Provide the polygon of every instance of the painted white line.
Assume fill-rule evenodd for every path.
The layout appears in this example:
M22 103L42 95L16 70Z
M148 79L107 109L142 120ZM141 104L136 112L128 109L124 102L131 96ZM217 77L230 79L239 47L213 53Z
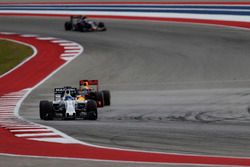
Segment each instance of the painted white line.
M28 129L14 130L9 130L12 132L41 132L39 131L43 132L52 131L50 130L42 128L44 129L39 128L41 129Z
M22 97L20 96L3 96L0 98L5 99L18 99Z
M20 137L26 137L39 136L54 136L59 134L51 133L28 133L26 134L15 134L15 136Z
M0 110L3 109L13 109L15 107L11 106L2 106L1 108L0 106Z
M13 35L17 33L7 32L0 32L0 34L7 35Z
M16 125L14 124L1 124L1 126L7 129L9 129L9 127L12 127Z
M2 106L1 107L7 106L7 104L5 103L9 102L9 103L15 100L16 101L18 101L20 98L19 99L15 98L1 98L0 96L0 103L2 103Z
M75 49L80 50L82 49L78 46L67 46L69 47L64 47L65 50L70 49L72 49L77 50Z
M77 54L71 53L65 53L60 55L63 57L73 57Z
M72 41L64 40L55 40L50 42L57 43L70 43Z
M24 34L19 36L23 37L38 37L38 35L32 34Z
M14 116L14 113L10 114L12 113L0 113L0 118L1 116L0 120L2 117L3 116Z
M0 101L1 104L6 106L10 104L11 105L15 104L15 102L19 101L16 99L1 99L1 103Z
M26 124L28 125L22 124L24 125L20 124L16 124L14 125L6 127L9 128L27 128L38 127L36 126L30 125Z
M80 15L85 14L83 15L108 16L118 16L144 17L148 17L167 18L172 18L191 19L198 19L215 20L232 21L236 21L249 22L250 20L249 16L235 15L231 15L211 14L197 14L177 13L163 13L159 12L155 13L145 12L112 12L92 11L59 11L53 10L47 11L43 11L35 10L37 11L29 10L24 10L20 11L12 10L6 10L4 11L0 11L0 13L6 13L25 14L47 14L52 15L50 14L65 15L71 14L74 15Z
M60 46L75 46L73 47L79 46L75 43L71 42L67 43L59 43Z
M6 106L10 105L14 105L16 101L17 102L19 100L16 99L1 99L1 102L0 100L1 105Z
M17 122L15 121L4 120L0 120L0 123L13 123L17 124Z
M19 126L10 126L5 128L10 129L33 129L40 128L42 127L34 126L21 127Z
M3 101L1 102L0 103L1 107L2 105L1 109L6 108L10 108L15 105L16 104L14 103L19 101L12 102L4 101L6 102Z
M73 141L60 137L52 137L48 138L28 138L26 139L39 141L50 142L59 143L70 144L75 143L77 142Z
M51 37L39 37L36 39L41 40L55 40L57 38Z
M12 127L17 125L16 124L16 123L2 123L1 125L6 128Z
M10 119L17 118L13 115L11 116L1 116L1 119Z
M5 95L1 97L5 98L9 98L7 97L12 98L16 98L14 97L19 98L21 98L23 96L13 95Z
M8 109L0 109L0 113L13 113L13 111ZM13 107L13 109L14 109L14 108Z
M60 58L66 61L69 61L73 59L73 57L62 57Z
M24 90L23 90L16 92L12 92L6 95L7 96L21 96L25 94L26 90L25 88Z
M12 98L10 99L14 98L12 99L18 99L22 97L20 96L3 96L0 98L7 99Z

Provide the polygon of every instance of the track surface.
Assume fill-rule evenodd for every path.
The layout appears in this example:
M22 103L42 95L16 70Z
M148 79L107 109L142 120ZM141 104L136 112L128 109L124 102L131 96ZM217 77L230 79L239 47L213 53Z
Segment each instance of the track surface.
M0 29L2 31L13 31L23 33L32 33L63 38L81 43L85 48L85 53L80 56L37 89L26 99L21 110L21 115L32 121L52 126L80 140L99 145L168 152L221 155L250 156L249 131L249 114L246 109L249 101L249 59L248 55L249 51L250 35L248 31L181 24L173 24L156 22L118 21L105 21L108 26L108 31L103 33L81 33L73 32L65 33L62 28L65 19L17 18L12 18L5 17L0 19L4 24ZM38 106L39 100L52 98L52 91L53 87L65 85L77 85L78 79L91 78L100 80L104 88L111 89L112 93L112 107L100 110L99 120L95 122L89 121L54 121L48 122L40 121L38 115Z

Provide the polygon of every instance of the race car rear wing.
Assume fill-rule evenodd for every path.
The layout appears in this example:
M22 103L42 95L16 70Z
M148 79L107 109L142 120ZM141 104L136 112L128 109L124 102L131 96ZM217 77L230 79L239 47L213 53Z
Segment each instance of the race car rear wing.
M80 89L82 86L87 86L90 85L88 86L95 85L96 87L96 91L99 91L99 81L97 80L81 80L80 79L79 84Z
M69 90L72 97L76 97L78 93L78 92L77 88L75 88L67 86L68 87L59 88L55 88L54 91L54 100L56 101L61 100L61 99L64 95L66 90Z

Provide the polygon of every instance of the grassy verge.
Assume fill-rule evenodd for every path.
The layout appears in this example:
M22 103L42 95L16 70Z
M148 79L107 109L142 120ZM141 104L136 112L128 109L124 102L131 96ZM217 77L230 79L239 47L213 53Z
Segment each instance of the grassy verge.
M1 75L7 72L16 66L27 58L33 54L33 49L27 46L16 43L11 41L5 40L0 39L0 75Z

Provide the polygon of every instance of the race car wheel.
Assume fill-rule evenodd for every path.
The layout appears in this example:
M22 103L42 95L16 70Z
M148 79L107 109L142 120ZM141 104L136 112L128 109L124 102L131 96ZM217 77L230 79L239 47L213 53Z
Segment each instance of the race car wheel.
M44 120L53 120L54 115L53 106L52 102L46 101L40 101L40 106L39 104L40 112L40 118Z
M65 22L65 26L64 27L66 31L68 31L72 30L72 26L71 22Z
M104 98L104 106L110 106L111 102L111 95L109 90L104 90L102 91Z
M89 120L97 120L98 117L97 106L96 102L92 100L88 100L87 105L86 112L87 110L87 116Z
M102 28L105 27L103 22L99 22L98 27Z
M103 92L96 92L96 99L97 107L104 107L104 99Z
M99 30L102 31L106 31L106 28L103 22L99 22L98 25Z

